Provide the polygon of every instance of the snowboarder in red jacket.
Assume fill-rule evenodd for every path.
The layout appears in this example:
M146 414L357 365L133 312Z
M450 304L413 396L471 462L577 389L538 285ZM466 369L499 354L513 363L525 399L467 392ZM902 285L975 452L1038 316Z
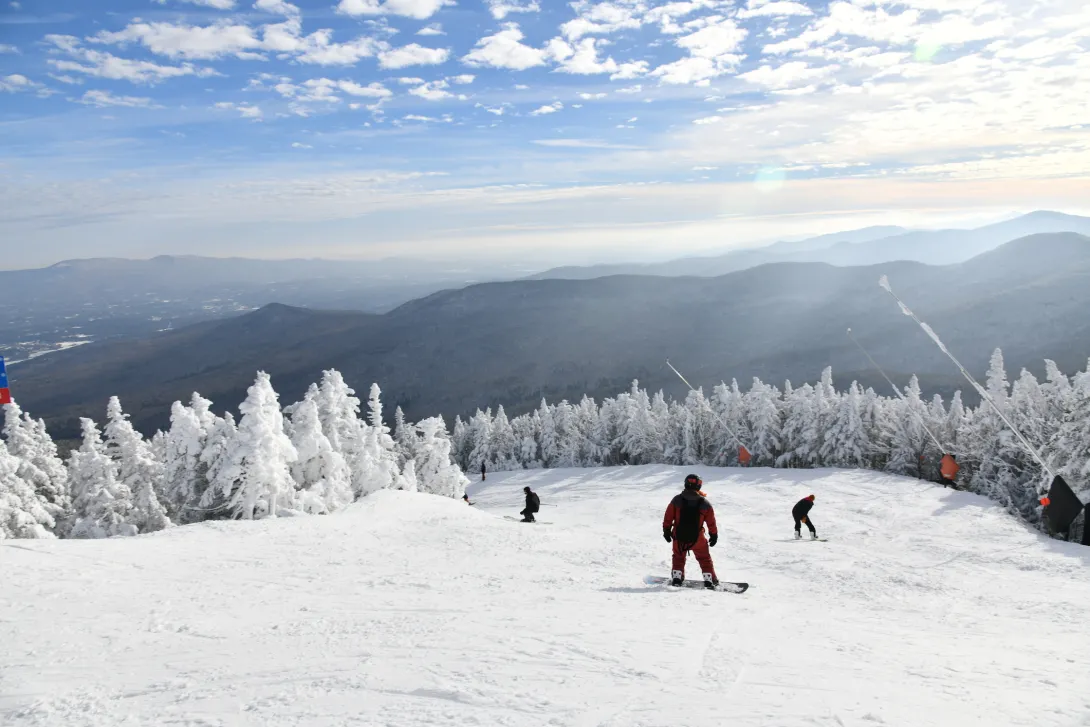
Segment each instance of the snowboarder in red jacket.
M714 509L700 490L703 481L694 473L685 478L684 491L673 498L666 510L663 522L663 534L665 541L673 543L672 572L672 586L682 586L684 579L684 570L688 552L693 552L701 568L706 589L714 589L718 584L709 550L716 545L718 537ZM708 537L705 538L704 525L707 525Z

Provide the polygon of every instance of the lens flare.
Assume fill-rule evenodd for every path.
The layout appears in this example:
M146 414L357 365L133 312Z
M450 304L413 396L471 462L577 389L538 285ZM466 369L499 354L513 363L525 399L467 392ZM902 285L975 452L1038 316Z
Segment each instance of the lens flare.
M916 61L921 62L931 62L940 51L942 47L939 43L924 40L920 40L916 45L914 55Z
M754 183L759 192L766 193L771 193L777 191L782 188L786 179L786 174L783 168L777 167L763 167L757 174Z

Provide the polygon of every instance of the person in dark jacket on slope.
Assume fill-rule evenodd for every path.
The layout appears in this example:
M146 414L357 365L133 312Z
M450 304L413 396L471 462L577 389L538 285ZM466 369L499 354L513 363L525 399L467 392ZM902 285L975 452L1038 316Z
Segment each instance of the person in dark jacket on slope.
M535 522L534 514L539 511L540 505L540 497L535 493L528 486L523 488L526 498L524 510L520 513L525 518L521 522Z
M706 589L714 589L718 583L709 549L717 544L718 537L714 509L700 490L703 481L694 473L685 478L684 491L673 498L666 510L663 521L663 534L665 541L673 543L672 562L672 586L682 586L684 579L685 564L689 550L693 552L701 568ZM705 538L704 525L707 525L708 537Z
M794 521L795 539L801 539L801 524L805 523L809 529L812 539L817 539L817 535L815 527L809 517L809 513L814 504L815 496L812 494L796 503L792 510L792 514Z

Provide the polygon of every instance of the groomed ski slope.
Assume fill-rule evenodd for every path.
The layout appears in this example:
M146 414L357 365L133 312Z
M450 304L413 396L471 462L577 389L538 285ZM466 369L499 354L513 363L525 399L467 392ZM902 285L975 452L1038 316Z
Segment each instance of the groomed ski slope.
M580 727L974 725L1090 726L1090 549L1048 540L1028 530L985 499L910 480L862 472L650 467L492 474L469 490L477 505L422 495L383 491L335 515L271 521L207 523L127 540L0 543L0 725L155 725L576 726ZM661 539L661 514L688 469L699 472L720 519L720 543L713 551L720 577L754 584L745 595L645 586L643 576L668 572L669 546ZM793 542L789 507L811 491L818 496L813 518L828 543ZM542 495L544 525L523 525L500 517L519 512L526 483Z

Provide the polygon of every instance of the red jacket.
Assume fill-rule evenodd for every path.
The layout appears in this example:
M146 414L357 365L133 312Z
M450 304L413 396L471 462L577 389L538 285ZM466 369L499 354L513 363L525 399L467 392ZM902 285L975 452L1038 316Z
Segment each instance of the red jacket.
M717 527L713 507L701 493L690 491L685 491L672 499L666 510L663 521L663 531L669 530L677 538L677 527L682 524L682 516L684 512L694 513L696 518L695 529L699 534L703 535L704 526L707 525L708 535L717 534ZM691 527L694 523L685 523Z

